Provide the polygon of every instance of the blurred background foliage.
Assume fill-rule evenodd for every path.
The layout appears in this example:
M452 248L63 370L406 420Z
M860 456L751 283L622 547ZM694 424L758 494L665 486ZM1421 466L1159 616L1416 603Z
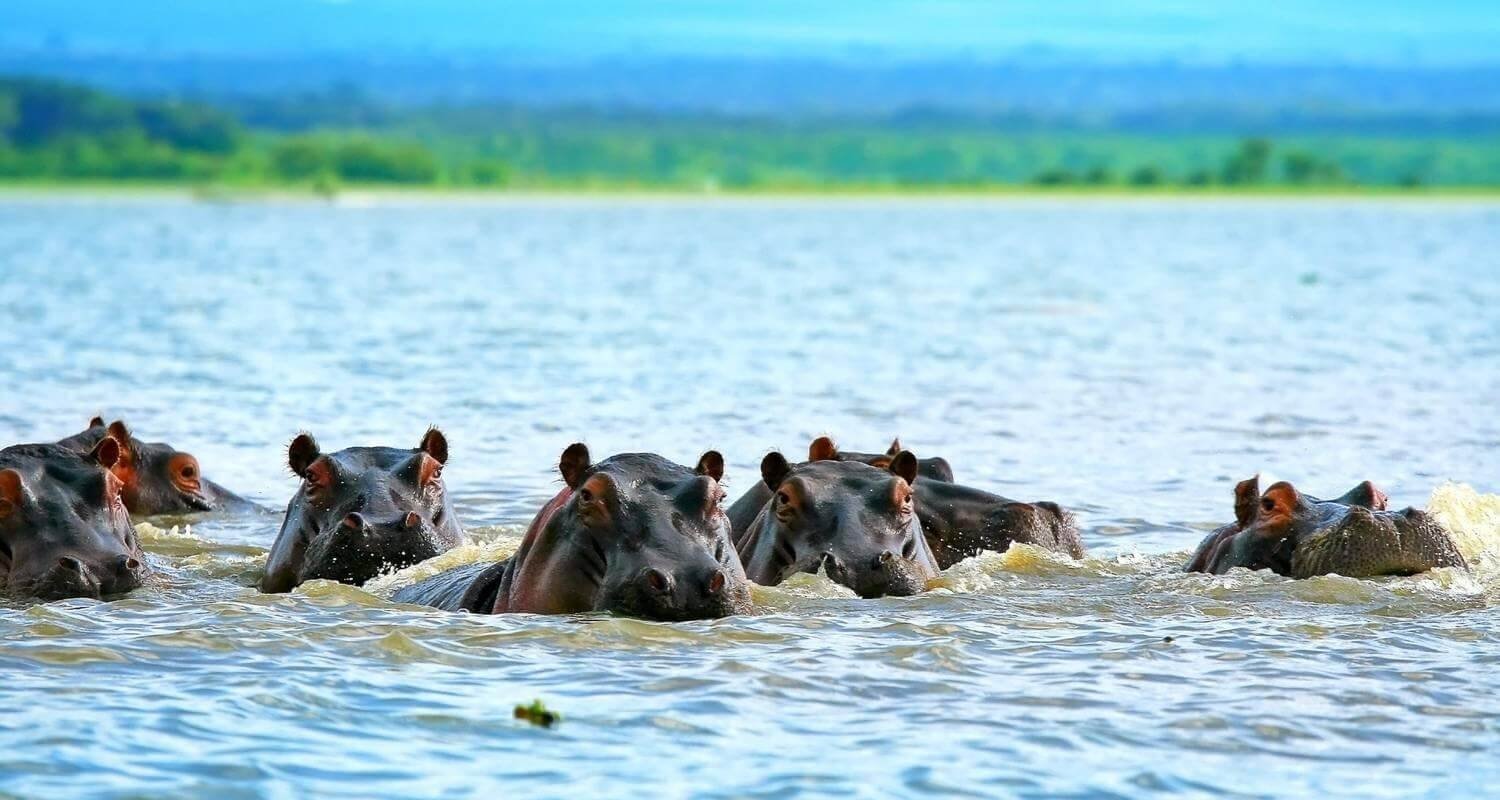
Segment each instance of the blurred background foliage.
M343 91L336 97L314 95L216 105L193 101L137 99L46 79L0 79L0 178L40 181L204 182L231 185L370 185L460 187L703 189L749 190L972 189L1025 185L1043 187L1500 187L1500 142L1485 118L1438 133L1389 131L1391 120L1368 119L1367 132L1301 130L1277 136L1173 130L1169 119L1153 131L1099 121L1069 120L1014 113L999 115L937 113L845 114L795 118L684 111L617 111L523 108L505 105L390 106Z

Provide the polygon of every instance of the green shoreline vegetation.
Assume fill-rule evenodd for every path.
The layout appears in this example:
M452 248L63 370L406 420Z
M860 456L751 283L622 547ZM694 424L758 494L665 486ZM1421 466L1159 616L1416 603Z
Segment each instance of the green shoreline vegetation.
M1388 194L1488 194L1500 190L1500 140L1482 125L1473 132L1290 132L1272 137L1193 132L1138 132L1012 124L951 117L779 119L452 107L405 109L291 100L228 107L203 103L127 98L56 81L0 78L0 187L190 187L207 195L283 191L330 194L348 190L373 190L801 194L929 193Z

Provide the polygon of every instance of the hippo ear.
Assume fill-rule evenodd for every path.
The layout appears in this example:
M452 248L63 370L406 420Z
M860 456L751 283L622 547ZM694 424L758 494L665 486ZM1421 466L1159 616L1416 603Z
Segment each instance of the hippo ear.
M1290 513L1302 505L1302 497L1290 482L1281 481L1267 488L1260 500L1260 509L1267 512L1273 512Z
M89 458L107 470L115 466L120 459L122 448L121 442L111 435L107 435L99 440L89 454Z
M87 426L88 429L106 426L102 416L96 415L91 418Z
M892 440L892 442L886 451L886 455L895 456L901 452L903 448L898 436Z
M889 470L903 479L909 484L914 483L917 477L918 463L917 457L909 450L902 450L890 461Z
M702 455L698 461L695 470L696 474L712 477L716 482L722 481L724 473L724 460L721 454L715 450L709 450Z
M7 516L23 503L26 496L26 491L23 479L19 472L14 469L0 470L0 517Z
M122 455L130 454L131 450L132 434L122 420L117 420L109 424L107 431L108 435L116 439L120 445Z
M832 439L826 436L820 436L810 443L808 461L825 461L838 460L838 450Z
M1242 528L1248 526L1253 519L1256 513L1260 496L1259 481L1259 475L1237 483L1235 490L1235 500L1234 505L1236 521Z
M1383 511L1387 509L1388 497L1371 482L1366 480L1333 501L1346 505L1367 507L1372 510Z
M308 467L320 457L319 446L311 434L304 432L298 435L290 444L288 448L288 463L293 473L306 479Z
M434 425L429 428L420 443L419 449L436 459L439 464L445 464L448 459L448 445L445 435Z
M790 471L790 466L784 456L778 452L773 451L765 456L761 463L761 474L764 482L770 489L775 490L785 479Z
M575 490L581 486L584 480L584 474L591 464L590 454L587 446L582 443L575 443L568 446L563 452L559 461L559 470L566 485Z

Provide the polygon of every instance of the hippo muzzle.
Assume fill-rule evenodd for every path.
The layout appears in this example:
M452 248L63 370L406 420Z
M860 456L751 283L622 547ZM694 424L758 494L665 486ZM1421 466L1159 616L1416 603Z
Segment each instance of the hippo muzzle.
M135 557L122 554L92 566L73 556L62 556L48 569L32 581L21 586L21 593L46 601L58 600L79 597L97 599L127 593L140 585L146 571L145 564Z

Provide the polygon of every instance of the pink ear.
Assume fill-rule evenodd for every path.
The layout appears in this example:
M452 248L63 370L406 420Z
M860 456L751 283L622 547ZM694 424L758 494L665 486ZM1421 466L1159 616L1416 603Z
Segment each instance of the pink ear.
M131 441L131 433L123 421L117 420L109 425L107 430L108 434L118 440L123 448L128 449Z
M0 499L14 506L20 505L24 497L25 489L23 480L19 472L13 469L0 470Z
M107 470L112 468L119 462L123 447L120 441L111 435L107 435L98 442L90 453L90 458Z
M817 461L838 460L838 455L837 447L831 438L826 436L817 437L810 445L808 461Z

